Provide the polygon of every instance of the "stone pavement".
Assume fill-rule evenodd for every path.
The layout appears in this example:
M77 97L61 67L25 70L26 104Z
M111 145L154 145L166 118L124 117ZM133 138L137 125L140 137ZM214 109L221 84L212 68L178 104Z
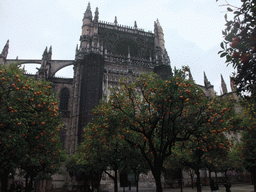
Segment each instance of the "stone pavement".
M254 192L254 188L253 185L245 184L233 184L231 187L231 192ZM154 188L139 188L139 192L154 192L157 190ZM182 190L179 188L172 188L168 189L163 189L163 192L179 192ZM193 190L191 187L184 187L183 190L183 192L195 192L197 191L195 186ZM211 192L211 190L209 186L203 186L202 188L202 192ZM130 191L128 188L125 188L125 192L136 192L136 188L134 187L132 187ZM226 190L224 186L220 185L220 190L219 188L218 192L226 192ZM123 188L120 188L120 186L118 192L123 192Z

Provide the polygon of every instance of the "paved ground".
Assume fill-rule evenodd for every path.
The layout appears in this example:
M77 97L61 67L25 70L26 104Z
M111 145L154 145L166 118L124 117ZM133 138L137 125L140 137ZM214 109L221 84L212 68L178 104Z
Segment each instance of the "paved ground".
M235 185L235 184L231 186L231 192L253 192L254 190L253 185L239 184ZM139 192L155 192L156 190L152 188L139 188ZM179 192L182 190L179 188L175 188L177 189L172 188L170 189L165 189L162 191L167 192ZM183 187L183 192L196 192L196 188L192 189L192 188L185 187L184 189ZM202 188L202 192L211 192L210 187L208 186L203 186ZM136 188L134 187L132 187L130 191L128 188L125 188L125 192L136 192ZM224 186L220 186L220 190L219 188L218 192L226 192L226 190ZM123 188L119 188L118 192L123 192Z

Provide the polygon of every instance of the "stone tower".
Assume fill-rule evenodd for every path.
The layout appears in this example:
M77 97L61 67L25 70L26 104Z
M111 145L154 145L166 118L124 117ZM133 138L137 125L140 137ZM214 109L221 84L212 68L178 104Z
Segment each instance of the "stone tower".
M82 33L80 37L80 45L76 50L74 69L74 90L73 102L72 113L75 118L72 122L71 129L77 133L77 140L73 145L75 146L81 139L81 130L91 119L91 111L103 96L101 95L108 95L109 93L108 87L116 86L121 76L124 76L132 80L143 72L147 72L154 71L159 74L162 78L166 78L172 74L169 58L165 48L163 31L158 20L155 22L154 29L154 33L146 32L142 29L138 29L136 21L134 23L134 27L123 26L118 24L116 16L113 23L99 21L99 11L97 7L93 17L92 15L90 3L89 3L83 17L82 24Z

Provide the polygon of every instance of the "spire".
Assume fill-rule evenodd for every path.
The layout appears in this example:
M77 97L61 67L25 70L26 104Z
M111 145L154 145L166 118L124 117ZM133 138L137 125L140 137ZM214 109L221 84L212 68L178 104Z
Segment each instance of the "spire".
M174 66L174 76L176 76L176 66Z
M189 80L193 81L193 78L191 73L190 68L188 69L189 75Z
M48 53L47 52L47 45L46 47L42 56L43 56L44 59L45 55L46 57Z
M49 52L47 53L52 54L52 46L50 46L49 51Z
M159 33L162 33L163 31L159 21L157 17L157 21L154 22L154 26L155 30Z
M96 7L95 15L94 18L94 22L98 22L99 16L99 14L98 7Z
M156 35L158 30L157 29L157 25L155 20L154 22L154 32Z
M9 41L8 39L3 49L1 55L0 53L0 58L2 58L6 59L8 54L9 45Z
M92 19L92 14L91 9L90 2L89 2L86 10L84 14L84 18L87 18Z
M223 95L223 93L220 87L220 95Z
M223 94L227 93L227 87L222 75L221 73L221 85Z
M51 60L52 58L52 46L50 46L48 54L48 60Z
M135 20L134 24L134 28L137 29L137 24Z
M117 16L115 16L115 20L114 21L115 25L117 25Z
M204 71L204 84L207 89L208 87L212 86L210 82L209 82L205 73Z
M154 40L155 48L159 49L155 52L159 51L163 54L164 54L165 46L164 35L163 30L158 19L156 19L158 20L154 22Z

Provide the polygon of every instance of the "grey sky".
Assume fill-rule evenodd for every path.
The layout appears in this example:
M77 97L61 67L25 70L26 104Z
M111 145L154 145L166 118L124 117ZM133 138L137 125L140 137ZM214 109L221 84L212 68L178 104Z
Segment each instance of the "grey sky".
M218 4L215 0L138 0L95 0L90 2L93 14L94 15L95 8L99 7L99 20L113 22L116 15L118 23L124 25L133 26L136 19L138 28L153 31L154 21L158 18L163 29L165 37L165 45L170 58L172 67L180 68L183 65L189 65L191 69L193 77L198 84L203 84L203 71L205 71L209 81L214 85L215 91L219 92L220 88L220 74L222 73L230 91L229 76L233 70L231 66L226 67L225 60L218 57L217 52L221 49L219 45L222 40L222 32L225 23L224 16L225 7L218 6L227 3L223 0L219 0ZM8 58L12 59L18 57L22 59L28 58L41 59L45 47L52 45L53 49L52 59L74 59L76 44L79 44L83 14L89 1L79 0L0 0L0 48L1 50L9 38L10 44ZM70 69L61 71L58 76L70 76ZM240 0L232 0L232 4L239 6Z

